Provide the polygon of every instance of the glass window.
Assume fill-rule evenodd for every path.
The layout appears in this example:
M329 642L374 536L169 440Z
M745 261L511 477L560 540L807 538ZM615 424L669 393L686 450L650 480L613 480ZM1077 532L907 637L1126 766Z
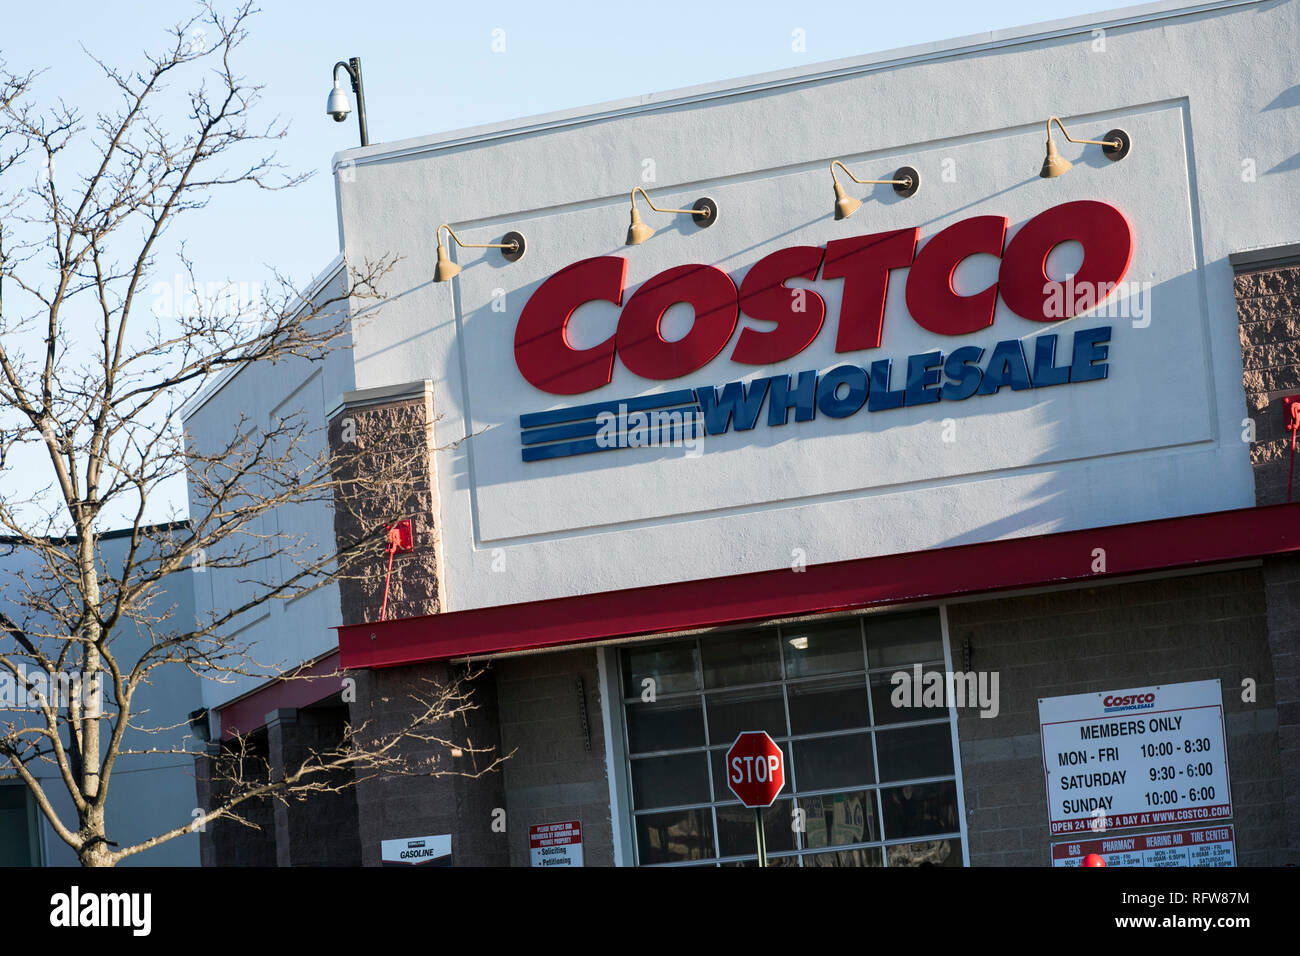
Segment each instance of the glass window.
M710 694L706 697L710 743L715 744L725 743L730 745L741 732L751 730L764 730L775 738L786 736L785 706L780 685L772 685L764 687Z
M960 843L954 839L943 840L892 845L887 848L888 862L889 867L902 866L910 867L943 866L962 867L962 857Z
M636 827L639 859L642 864L678 862L715 857L711 811L706 808L680 810L636 816Z
M868 664L870 668L905 666L916 662L943 661L942 632L938 612L931 610L916 612L865 617Z
M720 856L730 856L756 854L755 810L734 803L729 806L719 806L716 811ZM796 850L794 831L792 824L792 800L779 800L763 811L766 847L768 854Z
M874 720L877 725L948 718L948 712L943 670L937 667L918 668L913 666L892 671L879 672L870 674L872 704Z
M788 685L791 733L797 735L870 726L865 678L861 673L853 676L801 682Z
M800 790L840 789L875 783L875 773L870 733L863 733L794 741L793 745L796 775Z
M804 847L813 849L875 841L881 837L876 811L874 791L862 790L800 798L800 806L804 813Z
M962 854L950 717L944 695L942 630L937 609L724 632L631 646L623 651L620 665L627 748L625 769L632 799L637 862L641 864L752 865L756 862L754 811L741 807L728 786L724 755L740 731L764 730L776 740L786 763L786 787L763 815L770 866L960 866ZM646 680L654 681L655 701L643 700Z
M653 696L698 690L698 651L693 642L658 644L647 647L632 647L623 653L624 693L630 697L639 697L648 689L653 690ZM654 682L652 686L643 683L648 679Z
M947 720L941 723L893 729L877 732L875 740L881 782L950 775L954 773L951 745L951 731Z
M804 857L803 862L804 867L876 867L882 866L880 848L860 848L827 853L810 854Z
M633 759L632 764L633 801L638 808L655 808L708 802L710 798L707 762L699 751L669 756Z
M629 703L626 708L629 747L632 753L638 753L677 749L705 745L702 707L699 697L661 699L651 702Z
M774 867L782 866L795 867L800 866L800 858L796 855L787 855L783 856L768 856L768 867ZM757 867L756 857L751 859L729 861L721 865L733 867Z
M881 790L881 799L885 838L890 839L956 832L958 828L955 783L944 782L918 785L911 785Z
M861 627L857 620L850 621L786 626L781 628L781 645L785 656L787 677L792 678L864 670Z
M757 631L710 635L700 639L705 689L760 683L781 680L781 660L776 629L770 628Z

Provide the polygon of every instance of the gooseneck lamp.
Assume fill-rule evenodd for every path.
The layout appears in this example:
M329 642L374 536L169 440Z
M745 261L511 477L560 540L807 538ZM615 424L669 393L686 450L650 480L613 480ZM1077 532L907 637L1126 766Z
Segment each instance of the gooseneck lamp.
M344 122L351 111L351 104L339 78L339 69L345 70L350 79L352 89L357 99L357 114L362 147L369 145L360 57L354 57L347 61L340 61L335 64L333 71L333 88L327 100L327 113L337 122Z
M643 222L636 205L636 194L640 192L648 206L657 213L689 214L700 228L706 228L716 221L718 213L718 206L712 199L705 197L698 200L691 209L677 209L656 207L644 189L636 186L631 192L631 215L625 245L639 245L654 234L655 230Z
M523 256L526 244L523 235L513 231L506 234L501 243L466 243L461 241L449 225L444 223L437 228L437 262L434 278L435 282L447 281L461 272L461 267L450 260L440 232L445 229L458 246L465 248L495 248L503 250L501 255L509 262L515 262Z
M848 196L836 177L835 170L836 165L854 182L860 184L887 184L892 185L896 193L905 198L914 195L919 188L920 177L918 172L910 166L900 167L894 174L894 178L886 180L865 180L856 178L840 160L833 160L830 167L835 192L835 220L843 220L852 215L862 204L861 200Z
M1061 156L1052 138L1051 124L1055 122L1066 140L1072 143L1103 146L1103 154L1112 161L1118 161L1127 156L1131 148L1131 139L1123 129L1113 129L1105 134L1106 140L1075 139L1068 134L1058 117L1052 116L1047 122L1047 132L1046 155L1039 174L1043 178L1056 178L1069 170L1073 164Z

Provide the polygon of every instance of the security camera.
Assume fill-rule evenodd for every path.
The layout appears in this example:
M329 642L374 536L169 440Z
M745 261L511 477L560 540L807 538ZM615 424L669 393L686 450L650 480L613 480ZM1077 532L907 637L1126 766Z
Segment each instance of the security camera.
M326 112L331 115L336 122L344 122L352 109L348 96L336 79L333 89L328 98Z
M351 89L357 98L356 109L361 147L369 146L369 140L367 131L365 99L361 71L361 62L359 57L354 57L348 60L335 63L333 70L333 88L327 100L326 111L338 124L344 122L354 109L351 99L344 87L343 74L351 81Z

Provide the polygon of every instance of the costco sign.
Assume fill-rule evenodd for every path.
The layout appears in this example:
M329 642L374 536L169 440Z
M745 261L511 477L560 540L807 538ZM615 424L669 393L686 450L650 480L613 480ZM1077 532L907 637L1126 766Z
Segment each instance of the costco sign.
M907 312L922 329L939 336L966 336L992 326L998 298L1014 313L1033 322L1057 322L1094 309L1115 291L1128 271L1134 249L1133 229L1123 213L1103 201L1075 201L1054 206L1032 218L1007 242L1008 218L986 215L960 220L931 237L918 252L919 229L911 228L777 250L753 264L738 288L728 274L717 267L695 264L672 267L647 280L624 302L627 259L604 255L575 263L544 281L525 304L516 329L513 354L522 376L540 390L557 395L582 394L610 384L616 358L632 373L650 381L673 380L704 368L732 343L729 360L743 366L773 365L794 358L821 335L828 316L825 301L814 291L786 287L790 279L843 279L841 310L834 323L836 354L881 348L889 275L895 269L909 268L905 286ZM734 382L522 415L521 434L525 462L639 444L632 438L640 431L645 444L668 444L664 431L713 433L754 428L766 403L768 425L784 425L793 409L797 423L821 414L834 417L986 394L1106 378L1108 326L1076 331L1065 348L1054 333L1036 337L1027 350L1019 338L996 343L985 361L985 348L967 345L946 354L938 349L906 357L904 373L895 375L892 359ZM571 347L566 326L579 306L600 299L622 307L615 333L586 350ZM1000 258L997 280L976 294L960 295L953 288L953 275L964 260L979 253ZM1058 245L1074 239L1085 250L1079 271L1063 283L1047 277L1047 258ZM686 335L672 342L664 338L660 327L666 310L681 302L692 306L695 320ZM740 314L772 324L771 328L735 331Z

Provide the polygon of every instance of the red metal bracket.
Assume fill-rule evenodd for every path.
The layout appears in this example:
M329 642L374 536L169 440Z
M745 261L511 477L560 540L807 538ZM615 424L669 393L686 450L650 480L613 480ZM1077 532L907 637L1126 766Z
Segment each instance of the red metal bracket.
M413 550L413 531L411 519L404 519L387 528L387 549L390 553L405 552Z
M385 620L392 566L393 559L396 553L413 551L413 531L411 519L403 519L387 528L386 550L388 555L388 564L386 572L383 600L381 606L380 621Z

